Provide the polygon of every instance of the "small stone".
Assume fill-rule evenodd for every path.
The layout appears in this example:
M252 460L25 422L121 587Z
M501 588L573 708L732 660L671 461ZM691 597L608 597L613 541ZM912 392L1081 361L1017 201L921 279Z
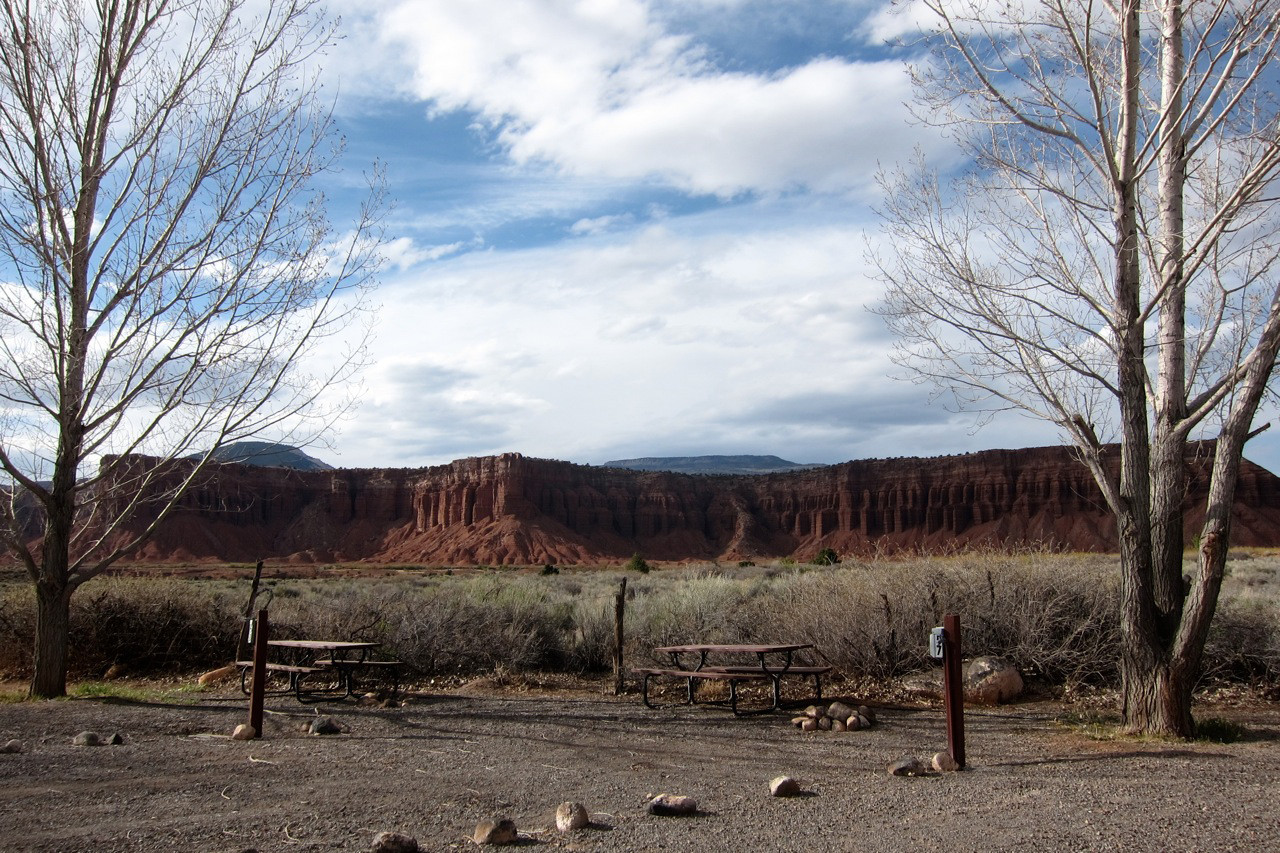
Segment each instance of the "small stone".
M827 715L826 706L820 706L810 705L804 709L803 714L805 716L813 719L817 719Z
M473 834L473 841L480 845L504 845L516 843L518 836L516 825L511 819L501 818L495 821L483 821L478 823Z
M648 802L647 809L650 814L664 816L686 816L696 814L697 810L697 803L692 797L662 793L655 796Z
M374 838L369 853L417 853L420 849L418 843L415 838L398 832L379 832Z
M831 703L827 710L827 716L834 719L845 720L857 711L843 702L836 701Z
M769 784L771 795L775 797L788 797L795 796L801 793L801 788L799 782L794 778L787 776L780 776L771 780Z
M932 759L932 766L935 771L942 772L955 772L959 770L960 766L954 757L948 751L942 751L935 754Z
M313 735L327 735L340 734L343 730L341 726L329 716L319 717L312 721L308 728L308 732Z
M91 731L83 731L73 737L72 744L78 746L98 746L104 744L100 735Z
M123 745L125 742L123 736L118 733L113 733L109 739L105 742L110 745Z
M915 757L910 756L906 756L891 763L887 768L889 775L898 776L910 776L908 777L921 776L927 774L928 768L923 761Z
M846 732L848 728L846 721L838 719L834 719L831 723L831 731L837 733Z
M846 731L856 731L862 728L861 717L857 714L852 714L846 721Z
M818 730L818 720L813 718L805 718L800 725L800 730L807 732Z
M18 754L24 752L24 745L20 740L14 739L9 740L0 747L0 754Z
M866 705L860 705L857 710L857 713L868 720L873 726L877 721L876 712L870 707Z
M563 832L573 831L587 827L591 821L585 805L577 802L568 801L563 803L557 808L555 818L558 831Z
M251 740L257 738L257 731L253 726L247 723L243 723L236 726L231 736L233 740Z

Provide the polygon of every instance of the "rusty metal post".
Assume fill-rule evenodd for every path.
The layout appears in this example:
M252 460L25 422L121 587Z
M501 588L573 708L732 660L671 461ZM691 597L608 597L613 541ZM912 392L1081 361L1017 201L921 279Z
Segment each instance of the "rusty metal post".
M624 663L623 659L625 603L627 579L623 577L615 597L615 645L613 665L615 682L614 689L615 695L621 695L624 688Z
M965 768L965 747L964 738L962 660L961 628L958 614L944 614L944 695L948 744L948 751L961 770Z
M258 611L254 635L253 666L249 713L249 725L253 727L256 737L262 737L263 710L267 672L267 654L269 635L269 626L268 611L265 609Z

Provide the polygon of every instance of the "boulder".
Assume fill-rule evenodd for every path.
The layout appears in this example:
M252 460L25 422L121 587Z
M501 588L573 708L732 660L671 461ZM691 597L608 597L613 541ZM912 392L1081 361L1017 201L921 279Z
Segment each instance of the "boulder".
M788 797L795 796L801 793L801 788L800 783L795 779L786 775L776 777L770 781L769 785L771 795L775 797Z
M926 775L929 771L928 766L921 759L911 756L905 756L889 764L887 768L889 775L913 777Z
M317 718L311 722L308 728L308 732L313 735L328 735L339 734L343 732L343 728L335 721L331 717L325 716Z
M21 740L11 739L0 746L0 754L19 754L24 752L24 745Z
M519 839L515 822L507 818L500 818L496 820L485 820L476 825L472 838L475 843L481 845L501 845L514 844Z
M840 701L836 701L831 703L827 709L827 716L834 719L845 720L855 712L855 709Z
M587 827L590 822L589 813L583 804L571 801L562 803L557 809L555 817L557 830L561 832L569 832Z
M964 691L965 701L976 704L992 705L1007 702L1021 695L1024 688L1024 682L1016 667L1006 660L991 656L981 656L970 661L965 670L964 681Z
M420 848L415 838L398 832L380 832L375 835L369 853L419 853Z
M954 757L948 751L941 751L934 755L931 763L934 770L940 772L955 772L959 770L960 766Z
M228 665L206 672L199 676L197 683L201 686L206 686L220 683L228 680L237 674L238 669L233 663Z
M649 814L664 816L689 816L697 813L697 803L692 797L662 793L653 797L648 801L647 810Z
M238 740L243 741L255 739L258 735L256 729L251 725L247 723L243 723L236 726L231 736L233 740Z

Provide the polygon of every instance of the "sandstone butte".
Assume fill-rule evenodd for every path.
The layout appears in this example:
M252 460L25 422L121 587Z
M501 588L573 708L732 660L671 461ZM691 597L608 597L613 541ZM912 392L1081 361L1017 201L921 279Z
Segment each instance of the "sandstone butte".
M841 555L905 550L936 551L983 544L1040 545L1079 551L1115 551L1115 525L1096 485L1068 447L994 450L949 457L864 460L793 472L748 476L708 476L595 467L507 454L418 469L344 469L316 472L226 464L215 467L133 558L138 562L243 562L261 559L307 563L358 562L436 565L616 564L637 553L656 561L753 560L787 557L806 560L828 546ZM1247 461L1242 468L1236 499L1233 546L1280 546L1280 478ZM1190 538L1201 523L1208 447L1196 447L1188 457L1187 533ZM151 520L140 514L131 521L135 528Z

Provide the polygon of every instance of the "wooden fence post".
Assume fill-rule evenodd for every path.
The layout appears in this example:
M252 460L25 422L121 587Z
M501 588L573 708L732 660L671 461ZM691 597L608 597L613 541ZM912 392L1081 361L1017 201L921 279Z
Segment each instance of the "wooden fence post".
M948 750L960 770L965 768L965 752L963 706L962 651L960 622L958 614L944 614L944 692L948 745Z
M615 597L615 626L614 675L615 679L614 694L621 695L624 688L624 662L623 657L625 603L627 580L624 576Z
M264 609L258 612L254 639L252 680L250 696L249 724L253 729L256 737L262 737L263 710L267 669L267 653L269 634L268 610Z

